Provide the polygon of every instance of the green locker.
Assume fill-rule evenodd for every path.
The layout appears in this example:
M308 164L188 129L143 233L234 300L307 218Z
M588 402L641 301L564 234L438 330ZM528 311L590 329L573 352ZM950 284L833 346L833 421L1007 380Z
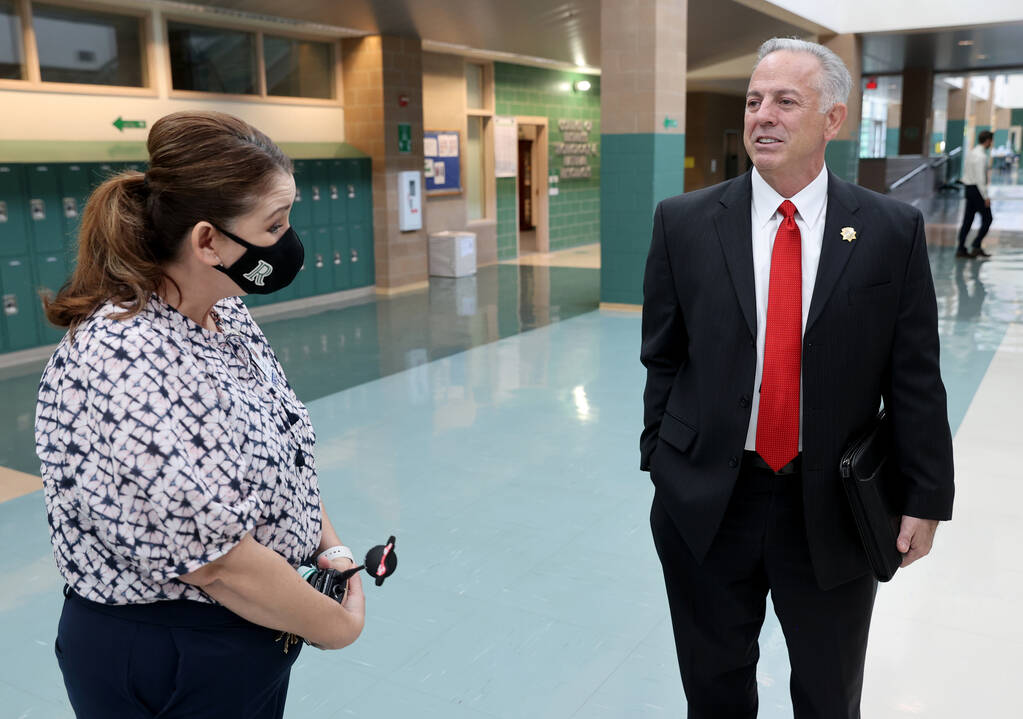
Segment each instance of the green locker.
M86 166L89 178L89 188L90 194L104 182L109 179L120 171L120 166L109 162L91 164Z
M373 234L373 209L371 175L371 159L348 160L348 175L351 181L348 199L348 234L351 287L363 287L373 285L375 281L375 272Z
M324 227L330 225L329 175L328 160L309 160L308 164L310 179L311 209L311 223L313 227Z
M32 246L36 249L46 252L62 251L64 246L63 212L59 188L58 174L56 166L45 164L29 164L27 169L28 204Z
M67 260L72 263L77 253L78 230L90 190L90 174L88 165L80 163L74 163L57 166L61 200L61 207Z
M347 187L349 183L348 179L347 164L346 160L334 159L327 162L328 174L328 196L330 208L330 222L332 226L344 225L347 221L347 214L348 192Z
M0 165L0 257L25 254L28 250L27 220L26 216L28 208L27 195L25 191L23 166L15 164Z
M7 337L7 350L19 350L39 345L38 328L36 318L39 299L33 289L30 267L27 257L8 257L0 261L0 288L2 288L2 308Z
M267 303L265 297L266 296L249 294L242 297L244 304L250 309Z
M347 193L348 206L347 211L347 223L371 223L372 215L372 207L371 162L370 158L346 160L346 177L348 178Z
M331 236L332 251L330 262L332 272L333 290L338 291L346 290L352 288L350 253L348 234L348 227L342 224L335 224L332 229Z
M67 279L67 265L65 261L63 251L50 253L36 252L36 271L37 275L34 296L39 299L41 291L48 292L51 297L55 296ZM39 334L42 344L58 343L66 332L65 328L58 328L50 324L46 319L41 307L41 298L38 305L39 309Z
M319 227L314 230L313 256L311 265L313 269L314 281L314 292L318 295L333 292L333 266L332 261L333 251L331 239L331 229L327 227ZM307 257L306 266L311 266Z
M290 215L290 222L293 227L307 227L311 225L312 214L311 209L311 196L310 173L308 161L297 159L294 163L294 177L296 185L296 196Z
M307 227L295 229L302 240L305 251L304 263L292 285L294 289L291 298L296 299L308 297L316 294L315 285L315 250L316 230Z

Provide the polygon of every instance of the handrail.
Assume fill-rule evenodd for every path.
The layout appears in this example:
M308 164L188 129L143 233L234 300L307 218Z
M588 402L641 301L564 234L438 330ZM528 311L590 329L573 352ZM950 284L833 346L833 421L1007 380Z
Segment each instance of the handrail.
M922 172L930 168L931 166L929 162L927 162L920 165L913 170L897 180L888 186L888 192L891 192L907 182Z
M949 162L952 158L957 156L962 153L962 146L955 148L947 154L942 156L933 162L929 161L921 164L905 175L901 177L888 186L887 192L890 193L916 176L929 168L937 169Z

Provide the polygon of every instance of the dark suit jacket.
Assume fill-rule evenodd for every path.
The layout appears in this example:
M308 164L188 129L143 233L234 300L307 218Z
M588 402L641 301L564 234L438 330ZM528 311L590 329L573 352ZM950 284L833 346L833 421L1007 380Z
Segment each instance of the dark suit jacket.
M827 214L819 267L803 341L803 487L806 529L815 573L822 588L830 588L869 571L840 480L839 458L852 437L871 422L882 399L893 423L894 457L904 485L904 514L920 518L950 520L953 497L953 460L945 390L940 376L936 302L920 211L842 180L829 173ZM751 177L749 173L713 187L664 200L657 208L645 274L641 359L647 370L640 468L649 471L658 496L699 562L712 544L738 475L750 418L756 363L756 313L751 225ZM850 243L841 238L841 228L854 227L857 238Z

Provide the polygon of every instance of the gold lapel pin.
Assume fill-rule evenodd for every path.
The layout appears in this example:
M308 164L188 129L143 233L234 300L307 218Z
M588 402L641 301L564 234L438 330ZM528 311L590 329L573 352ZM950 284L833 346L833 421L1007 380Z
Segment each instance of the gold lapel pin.
M852 242L856 237L856 231L851 227L845 227L841 229L842 240L849 242Z

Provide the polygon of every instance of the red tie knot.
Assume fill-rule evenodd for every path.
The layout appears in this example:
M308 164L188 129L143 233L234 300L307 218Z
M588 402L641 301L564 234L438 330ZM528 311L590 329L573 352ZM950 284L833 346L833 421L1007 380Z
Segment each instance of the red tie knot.
M786 220L792 219L796 212L796 208L792 202L788 200L786 200L779 206L778 211L783 215Z

